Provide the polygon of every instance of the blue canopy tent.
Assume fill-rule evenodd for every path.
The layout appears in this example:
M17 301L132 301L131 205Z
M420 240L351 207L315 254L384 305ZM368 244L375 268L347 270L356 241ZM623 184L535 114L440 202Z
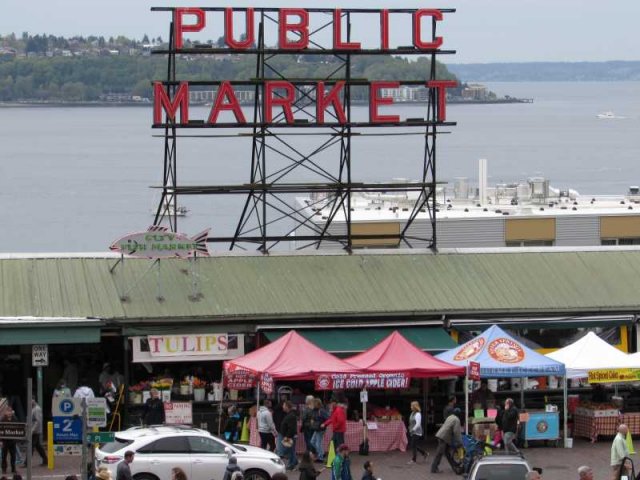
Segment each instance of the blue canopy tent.
M476 362L480 364L480 377L485 378L520 378L538 376L564 376L564 430L566 439L567 425L567 417L566 376L565 365L535 351L529 348L497 326L493 325L480 335L462 345L437 355L436 358L452 364L468 367L469 362ZM468 382L465 380L465 411L468 419ZM524 392L521 388L521 400Z

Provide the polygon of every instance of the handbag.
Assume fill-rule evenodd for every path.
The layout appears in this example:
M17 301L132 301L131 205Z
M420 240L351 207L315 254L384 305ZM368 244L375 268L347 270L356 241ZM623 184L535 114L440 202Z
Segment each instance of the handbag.
M283 447L287 448L291 448L293 445L293 439L286 437L282 439L282 443Z

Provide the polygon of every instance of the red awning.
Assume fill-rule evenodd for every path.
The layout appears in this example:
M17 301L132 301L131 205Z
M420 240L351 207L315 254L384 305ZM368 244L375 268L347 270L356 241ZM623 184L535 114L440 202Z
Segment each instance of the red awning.
M260 374L268 373L274 380L282 379L295 380L312 380L319 374L342 373L358 373L359 369L323 350L292 330L281 338L259 349L244 356L231 360L226 361L224 365L225 371L230 372L237 370L246 370Z
M381 342L362 353L346 359L350 364L372 373L397 372L407 373L416 378L425 378L447 376L461 376L465 374L465 368L442 361L421 350L401 335L398 331L394 331Z

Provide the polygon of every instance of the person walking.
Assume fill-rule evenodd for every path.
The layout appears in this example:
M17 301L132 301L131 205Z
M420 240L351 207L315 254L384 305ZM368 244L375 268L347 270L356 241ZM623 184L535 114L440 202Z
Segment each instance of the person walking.
M543 480L541 475L538 471L534 470L528 471L525 477L525 480Z
M124 460L119 463L117 468L116 475L116 480L133 480L131 471L130 466L134 459L135 451L127 450L124 455Z
M287 470L293 470L298 463L296 455L297 422L297 418L291 402L287 400L283 405L285 416L280 427L280 431L282 438L283 456L288 458L287 466Z
M37 403L36 399L32 399L32 428L31 432L32 440L32 453L35 448L41 458L43 466L48 465L48 460L47 455L41 443L41 441L43 430L43 415L41 407Z
M349 447L345 444L343 444L338 447L336 456L333 461L331 473L331 480L353 480L350 467Z
M261 448L272 451L275 451L276 447L275 436L276 428L270 408L271 404L270 400L265 399L260 403L262 403L258 411L257 417L258 425L258 430L261 442Z
M109 469L105 468L100 468L95 476L96 480L113 480L113 478L111 473Z
M171 473L171 480L188 480L186 473L182 469L178 467L173 467Z
M239 434L241 430L241 419L236 407L233 405L227 409L228 414L228 418L225 425L224 432L225 440L226 440L232 443L237 442L239 438Z
M324 449L324 441L325 427L321 425L329 419L329 415L320 398L314 398L314 410L313 410L315 430L312 436L311 441L312 446L314 447L316 451L317 461L323 462L325 454Z
M453 471L456 472L456 466L450 451L450 449L462 445L462 441L461 424L459 416L462 412L457 407L452 414L447 418L436 434L436 438L438 443L437 448L431 467L431 473L440 473L439 465L444 454L446 457Z
M626 442L626 436L628 432L628 428L626 424L620 424L618 427L618 431L612 443L611 450L611 459L610 463L611 467L611 477L613 480L617 480L616 477L622 466L625 458L629 456L629 453Z
M416 460L418 450L426 460L427 456L426 451L418 446L418 442L422 439L423 433L421 411L420 405L417 401L413 401L410 406L411 412L409 419L409 433L410 437L409 439L412 450L412 458L407 464L414 464Z
M73 397L81 399L92 399L96 397L92 388L88 386L88 382L86 378L84 378L80 381L80 385L75 391Z
M234 456L230 456L228 462L228 464L226 468L224 473L223 480L231 480L234 474L238 472L244 473L237 463L237 458Z
M593 473L593 471L591 467L585 465L578 468L578 470L579 480L594 480Z
M314 417L314 398L311 394L305 397L305 406L303 410L302 417L302 421L301 430L305 443L305 447L306 451L310 451L312 437L315 430Z
M457 400L455 395L452 395L448 397L448 401L443 411L443 419L447 419L449 415L451 415L456 407Z
M314 464L315 456L312 449L304 452L301 460L298 466L298 469L300 473L299 480L314 480L324 471L323 467L320 471L316 470Z
M335 449L336 447L344 444L344 437L346 430L346 413L344 407L335 400L331 401L332 408L330 417L321 425L324 427L331 426L333 434L332 439Z
M9 456L9 463L12 473L16 473L16 451L17 447L16 440L8 439L3 439L2 441L3 445L2 450L1 463L2 473L7 474L7 461ZM0 419L1 422L17 422L17 418L15 415L14 410L10 407L6 407Z
M373 462L372 462L368 460L364 462L363 469L364 471L361 480L377 480L373 472Z
M633 462L630 457L625 457L616 475L615 480L635 480L636 478L634 466Z
M517 437L519 417L519 412L514 403L513 399L507 398L504 405L504 411L502 414L500 425L503 433L503 440L505 453L509 453L512 451L517 454L521 453L514 443Z
M160 397L159 391L153 387L150 391L150 397L146 401L143 410L143 423L145 426L165 424L165 417L164 404Z

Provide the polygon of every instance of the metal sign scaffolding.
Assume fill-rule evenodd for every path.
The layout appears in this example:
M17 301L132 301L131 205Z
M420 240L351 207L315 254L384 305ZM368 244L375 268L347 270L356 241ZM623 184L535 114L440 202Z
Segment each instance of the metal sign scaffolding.
M430 10L432 16L416 22L416 9L305 9L306 15L312 14L323 21L309 30L305 47L299 49L283 48L281 35L278 49L270 46L266 33L282 27L283 17L277 8L235 8L231 11L247 19L245 42L251 28L252 45L224 47L207 44L182 43L183 8L155 7L154 11L172 12L169 45L151 52L167 57L167 77L159 84L166 104L181 95L183 87L228 89L234 87L253 92L253 110L248 121L226 122L177 119L175 114L156 117L152 128L164 130L164 157L162 193L156 212L154 225L167 222L172 231L178 231L178 197L185 195L239 195L245 199L232 236L209 236L208 241L226 244L231 249L255 246L265 254L282 242L295 242L295 248L318 248L324 242L336 242L349 252L359 240L394 240L398 246L436 248L436 140L443 127L454 126L443 115L446 90L436 86L436 58L456 51L412 46L391 47L383 41L380 49L358 49L352 37L352 21L355 15L380 15L382 31L388 30L389 15L404 16L437 46L436 25L444 13L453 13L453 9ZM395 81L395 86L424 86L425 117L401 119L382 114L376 120L355 118L352 111L355 99L363 100L362 90L369 89L369 97L379 95L376 82L353 76L353 58L360 55L378 55L427 56L431 61L423 79ZM177 145L179 137L196 136L220 142L230 135L251 140L251 164L248 183L230 185L184 185L177 181ZM401 142L404 135L424 136L423 152L409 152L399 143L398 155L416 154L415 182L376 182L357 179L352 164L354 137L381 136ZM412 204L398 232L363 232L352 228L353 194L410 194ZM182 81L176 74L178 62L201 55L250 55L255 57L254 78L232 81ZM295 57L299 63L309 56L320 58L330 67L322 78L287 78L279 61L284 56ZM322 93L324 88L339 90L333 100L342 106L343 112L326 102L322 111L313 107ZM196 9L203 15L229 14L229 9L217 7ZM301 30L287 28L284 39L293 36L292 44L304 40ZM280 107L288 94L291 108L272 115L270 101ZM426 220L428 229L412 228L420 213ZM270 86L275 81L292 85L293 92ZM202 134L207 128L226 129L229 134ZM329 212L321 223L313 220L320 210ZM186 135L184 129L199 129L198 135ZM341 37L341 48L336 48L336 27ZM306 146L296 142L301 136L308 137ZM249 16L258 25L254 33L249 23ZM303 206L296 197L312 199ZM333 40L326 34L333 24ZM231 133L230 128L240 129L240 133ZM379 105L390 104L386 97Z

